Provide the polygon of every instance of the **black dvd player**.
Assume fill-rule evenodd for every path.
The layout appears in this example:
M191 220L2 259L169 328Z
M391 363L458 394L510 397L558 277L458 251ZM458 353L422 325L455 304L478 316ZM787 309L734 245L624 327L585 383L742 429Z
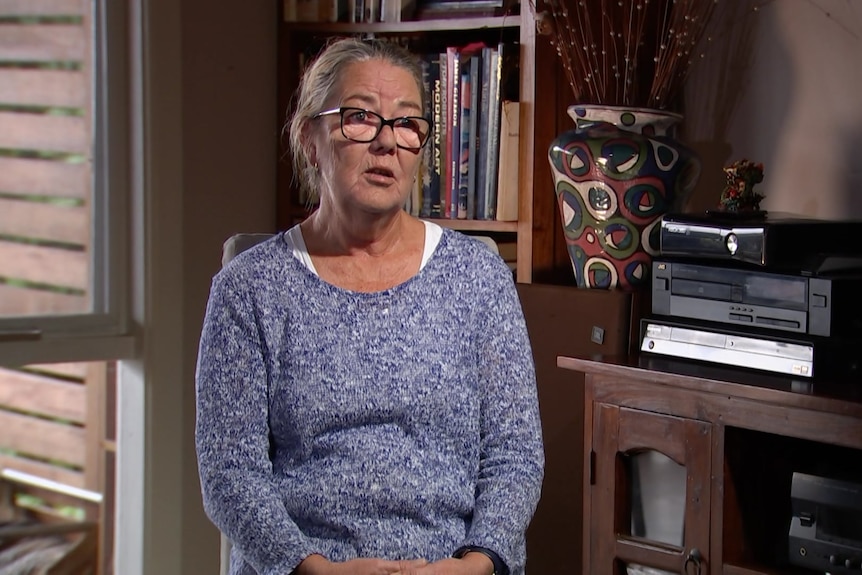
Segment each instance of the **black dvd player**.
M776 273L757 268L742 269L718 263L700 263L670 260L662 257L654 259L652 265L652 289L651 308L653 313L666 316L716 322L745 328L752 327L816 336L854 338L862 333L862 273L813 276L797 273Z
M842 574L859 573L862 568L862 483L848 481L798 472L792 474L791 496L792 516L788 536L789 551L788 557L791 564L816 571L837 575Z
M835 261L835 256L850 257L851 264L862 267L862 243L858 239L862 233L862 220L829 220L784 213L767 213L761 216L749 217L712 212L702 213L670 213L663 216L658 230L661 256L721 260L765 267L802 270L821 267L825 257Z

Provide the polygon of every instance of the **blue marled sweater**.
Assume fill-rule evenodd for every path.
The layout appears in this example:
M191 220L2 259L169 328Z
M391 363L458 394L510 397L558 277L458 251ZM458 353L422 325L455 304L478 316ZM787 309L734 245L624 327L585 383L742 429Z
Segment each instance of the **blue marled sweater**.
M519 300L506 264L477 240L446 229L434 253L419 274L397 287L376 293L351 292L323 282L291 254L280 235L239 255L214 278L201 338L197 374L196 444L205 509L214 523L234 542L231 574L288 575L303 558L316 552L338 562L357 557L442 559L466 543L496 550L515 575L524 573L525 531L539 499L544 460L532 357Z

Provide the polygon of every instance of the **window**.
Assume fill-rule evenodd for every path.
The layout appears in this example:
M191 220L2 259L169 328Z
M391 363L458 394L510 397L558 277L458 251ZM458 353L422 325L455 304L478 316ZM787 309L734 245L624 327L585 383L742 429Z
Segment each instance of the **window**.
M133 349L127 321L128 265L129 124L127 15L125 3L105 0L0 0L0 363L20 364L41 361L66 361L129 357Z

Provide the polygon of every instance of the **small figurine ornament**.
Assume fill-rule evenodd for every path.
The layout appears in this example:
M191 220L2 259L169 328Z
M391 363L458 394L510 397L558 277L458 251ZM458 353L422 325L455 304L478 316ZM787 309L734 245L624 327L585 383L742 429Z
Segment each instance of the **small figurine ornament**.
M731 164L723 169L726 175L726 185L721 195L719 207L723 212L740 213L760 212L760 203L765 197L754 190L754 186L763 181L763 164L752 162L746 159L742 159Z

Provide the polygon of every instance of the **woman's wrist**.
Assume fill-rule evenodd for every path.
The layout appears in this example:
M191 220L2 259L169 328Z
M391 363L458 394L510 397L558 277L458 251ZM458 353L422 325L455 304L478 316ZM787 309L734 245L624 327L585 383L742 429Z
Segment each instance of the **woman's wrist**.
M291 575L313 575L320 572L320 569L329 564L329 562L324 556L317 554L312 554L303 559L291 573Z
M490 549L478 546L464 546L455 551L453 558L475 561L480 560L487 565L492 566L489 575L509 575L509 570L507 565L505 564L497 553Z

